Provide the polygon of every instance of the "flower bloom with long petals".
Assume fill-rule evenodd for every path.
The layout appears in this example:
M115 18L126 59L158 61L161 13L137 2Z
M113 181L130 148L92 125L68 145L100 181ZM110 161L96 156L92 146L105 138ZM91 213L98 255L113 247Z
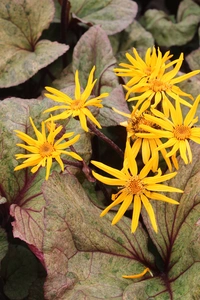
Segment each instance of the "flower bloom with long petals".
M191 104L182 98L180 97L187 97L193 100L193 96L189 94L182 91L176 84L181 82L199 73L200 73L200 70L196 70L183 75L178 77L175 77L180 69L183 59L183 52L180 56L176 61L175 67L171 70L165 73L163 68L163 72L160 72L161 68L161 62L156 65L154 72L149 76L148 80L145 78L141 79L138 83L131 87L127 85L124 86L128 91L125 98L129 101L138 101L135 107L139 107L144 101L148 101L154 109L161 101L165 116L169 116L169 111L170 101L168 96L176 101L178 94L179 98L179 101L186 106L191 107ZM140 95L129 98L131 93L140 93Z
M142 169L138 175L138 169L136 161L132 153L131 147L129 143L127 143L127 150L126 148L127 155L125 160L123 166L122 170L118 170L114 168L108 166L100 162L92 161L92 164L107 173L111 175L116 178L105 177L93 171L92 172L94 177L98 180L108 185L117 186L121 189L116 194L112 194L111 198L113 202L105 209L101 213L101 217L108 213L109 210L121 203L122 203L117 213L112 221L112 225L116 224L122 217L131 204L133 202L133 213L132 217L131 230L133 234L138 226L139 218L142 204L143 204L150 218L153 229L157 232L158 231L157 224L154 212L151 204L149 199L155 200L159 200L173 204L178 204L180 203L164 195L156 192L175 192L182 193L183 191L177 188L165 185L160 183L170 179L176 176L177 172L175 172L164 175L161 174L160 168L157 175L149 177L146 177L152 168L153 159L149 160L149 161Z
M153 278L153 274L149 268L145 268L141 273L132 275L123 275L122 277L126 279L137 279L143 277L148 271Z
M170 62L167 64L165 64L167 60L169 60L173 55L170 54L170 51L166 52L163 57L161 52L158 47L158 54L156 53L156 49L154 46L153 49L149 48L147 50L145 56L145 60L142 59L135 48L133 48L133 53L135 57L135 58L131 55L127 52L126 55L127 60L132 64L122 63L118 65L124 68L115 68L114 70L117 76L127 77L131 77L131 79L127 82L126 87L130 87L138 83L142 78L146 78L146 82L149 79L150 75L154 73L155 69L156 71L159 66L160 70L159 75L164 73L165 69L171 67L174 63L175 65L176 61Z
M30 154L16 154L16 159L25 159L22 164L15 167L14 171L20 170L29 167L33 167L30 172L35 173L41 166L46 168L46 175L45 179L48 180L53 159L57 161L60 166L62 171L64 171L64 165L60 156L61 154L65 154L70 156L77 160L82 161L82 159L79 155L75 153L70 151L66 151L65 149L77 142L80 136L81 135L75 135L71 140L67 140L75 133L72 132L63 134L61 138L56 139L62 129L62 126L55 128L52 118L51 121L51 126L49 126L49 133L47 137L46 134L45 122L42 122L42 129L40 133L37 129L31 117L30 118L30 122L34 130L37 140L31 137L25 133L17 130L14 130L19 138L24 141L28 145L22 144L18 144L16 145L30 152Z
M139 133L136 135L142 138L148 137L148 135L158 137L163 137L169 140L156 148L160 150L164 148L172 147L169 153L168 151L167 157L171 156L175 166L178 170L178 163L176 158L176 154L179 149L180 155L184 162L187 164L192 162L192 154L191 149L189 144L189 140L191 140L199 144L200 144L200 127L193 127L194 124L198 122L198 116L195 117L196 112L199 104L200 98L200 94L196 99L183 121L183 118L180 104L178 100L176 102L176 108L172 107L171 112L171 117L172 121L168 119L165 115L156 109L152 109L154 116L150 115L145 115L145 118L161 127L163 129L156 129L146 125L141 125L141 128L145 130L150 133Z
M158 137L152 138L149 135L149 138L141 138L136 136L136 133L145 132L147 132L140 128L141 123L150 126L154 128L161 128L158 125L148 120L144 117L144 114L141 109L139 110L138 110L133 107L132 113L128 114L123 112L121 112L114 108L113 109L115 112L127 117L127 121L121 122L120 125L126 127L127 134L127 138L130 142L133 141L132 150L135 158L141 149L142 159L144 164L148 164L147 163L152 156L154 160L154 162L152 166L152 171L155 172L157 171L159 162L159 152L157 149L158 146L162 145L162 141ZM166 158L167 152L165 149L161 149L160 151L170 171L172 168L171 161L167 156ZM148 111L144 112L148 113Z
M110 94L104 93L96 97L88 99L91 95L92 91L97 79L93 81L93 77L95 69L95 65L91 71L89 75L88 81L85 89L81 95L81 88L80 86L78 70L76 71L75 76L75 95L74 99L71 98L66 94L54 88L49 87L45 87L46 90L52 94L45 94L45 96L55 101L64 104L59 106L55 106L44 111L44 113L64 109L64 112L61 113L52 117L54 121L62 119L66 119L71 116L74 117L78 117L80 121L81 126L84 130L88 132L87 119L88 117L99 129L101 126L97 120L88 108L90 106L94 106L99 108L103 107L101 99L106 97ZM50 118L46 120L47 122Z

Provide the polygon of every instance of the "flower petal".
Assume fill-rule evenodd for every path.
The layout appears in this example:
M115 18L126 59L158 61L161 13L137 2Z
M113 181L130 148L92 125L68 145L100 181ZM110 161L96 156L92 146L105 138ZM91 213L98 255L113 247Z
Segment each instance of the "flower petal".
M157 224L154 212L152 206L149 201L147 197L143 194L142 193L141 198L142 202L150 218L151 222L153 228L156 233L158 232Z
M138 226L140 213L141 211L141 200L139 196L137 195L134 196L133 207L133 212L131 226L131 231L133 234L136 230Z

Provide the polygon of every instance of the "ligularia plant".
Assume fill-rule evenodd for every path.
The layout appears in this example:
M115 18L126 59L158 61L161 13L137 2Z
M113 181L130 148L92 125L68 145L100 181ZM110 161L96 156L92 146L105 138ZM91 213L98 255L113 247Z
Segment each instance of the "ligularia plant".
M55 300L74 299L97 300L148 299L197 299L200 294L199 276L200 196L200 138L199 115L200 90L199 85L200 54L197 43L200 10L198 5L190 0L181 1L174 20L164 13L170 7L163 7L163 11L149 10L141 3L130 0L118 1L64 1L41 0L14 1L2 0L0 4L1 41L0 52L0 86L1 90L0 117L0 233L1 284L0 298L12 300L37 299Z

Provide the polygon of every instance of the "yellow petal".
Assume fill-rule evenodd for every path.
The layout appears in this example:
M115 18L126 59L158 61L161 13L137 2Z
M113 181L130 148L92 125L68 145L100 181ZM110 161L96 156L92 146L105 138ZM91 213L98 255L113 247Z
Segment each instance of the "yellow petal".
M180 140L179 144L180 154L181 157L185 163L186 164L188 164L188 161L186 149L186 145L185 141L181 140Z
M75 75L75 98L76 100L80 100L81 98L81 92L79 79L79 75L78 70L76 70Z
M187 114L185 118L184 123L185 126L189 126L189 125L192 121L194 117L194 116L196 113L199 103L200 99L200 94L196 99L193 105L192 106L192 107Z
M100 169L109 174L119 179L121 179L125 181L128 180L127 176L121 171L114 168L108 166L100 162L94 161L92 159L91 163Z
M83 108L82 111L97 127L101 129L102 128L100 124L97 120L87 108Z
M157 224L154 212L152 207L147 197L143 194L142 193L141 198L142 202L150 218L152 226L155 232L157 233L158 230L157 225Z
M47 162L46 171L46 175L45 179L48 180L50 174L50 170L52 165L52 157L47 157Z
M45 87L46 90L51 93L57 96L57 100L54 100L58 102L63 102L70 103L72 100L69 96L62 92L54 88L50 87ZM48 96L52 97L54 95L49 94L45 94L46 97L50 97Z
M108 185L120 186L124 186L126 182L124 180L116 179L111 178L100 175L97 173L93 171L92 172L93 176L98 180Z
M148 271L153 278L153 275L149 268L145 268L147 269L144 269L144 271L138 274L132 275L123 275L122 277L126 279L134 279L139 278L143 276L144 276Z
M133 208L133 212L131 226L131 231L133 234L136 230L138 226L140 213L141 211L141 201L140 197L136 194L134 197Z
M157 194L159 193L152 192L151 195L151 199L154 200L158 200L166 202L173 204L179 205L179 202L168 197L162 194Z
M132 201L133 197L133 195L132 194L128 194L124 199L122 204L117 213L113 219L112 221L112 225L115 225L122 217L126 211L129 207Z
M81 125L81 127L82 127L84 131L88 132L87 121L85 114L81 111L80 110L79 117Z
M176 192L183 193L183 191L177 188L165 185L159 184L150 184L147 186L145 186L146 190L153 191L171 192Z
M100 217L102 217L106 215L109 210L115 206L116 206L122 202L127 195L127 194L126 192L122 190L121 193L115 201L113 202L106 208L101 212Z

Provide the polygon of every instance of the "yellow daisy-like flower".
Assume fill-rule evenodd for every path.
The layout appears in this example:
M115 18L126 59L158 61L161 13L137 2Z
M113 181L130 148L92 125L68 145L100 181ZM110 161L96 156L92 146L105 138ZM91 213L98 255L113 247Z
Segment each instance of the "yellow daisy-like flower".
M152 109L152 111L155 116L149 115L145 115L145 118L161 127L163 129L156 129L146 125L141 125L141 128L147 131L152 136L168 138L168 141L159 146L157 149L160 150L164 148L172 147L171 151L167 153L167 157L172 156L173 161L176 168L178 169L178 163L176 159L176 154L179 149L180 155L184 162L187 164L192 162L192 154L191 149L189 144L189 140L191 140L199 144L200 144L200 128L194 127L192 126L198 122L198 116L194 117L196 113L200 99L200 94L196 99L186 116L184 120L183 119L182 113L179 101L177 98L176 104L176 108L172 107L171 112L171 121L162 113L156 109ZM137 136L144 138L148 138L148 133L138 133Z
M151 138L150 136L146 138L141 138L136 136L136 133L145 132L147 132L139 127L143 124L150 126L153 128L160 128L158 125L146 119L142 110L138 110L133 107L132 113L128 114L123 112L118 111L117 109L113 108L114 111L128 118L128 120L121 123L119 124L121 125L125 127L126 127L127 133L127 137L129 141L133 141L132 149L134 157L136 157L140 150L141 148L142 159L144 164L148 164L147 163L151 157L153 158L154 162L152 165L152 171L155 172L157 171L159 163L159 152L157 149L158 146L162 145L162 143L160 139L156 137L155 138ZM170 160L166 155L167 155L167 151L165 149L161 149L160 151L170 171L172 167ZM148 111L144 112L148 113Z
M131 79L127 82L126 87L130 87L136 84L143 78L147 80L156 70L156 74L161 75L165 70L166 69L170 67L177 62L175 61L171 62L167 64L165 64L167 60L169 60L173 55L170 54L170 51L166 52L163 57L161 52L158 47L158 54L156 53L156 49L154 46L153 49L149 48L147 49L145 57L145 60L142 59L135 48L133 48L133 53L135 57L135 58L128 53L126 53L126 57L131 64L123 63L121 63L118 65L124 68L115 68L114 70L117 76L127 77L131 77Z
M87 107L92 106L98 107L100 108L104 106L101 103L101 99L108 96L108 93L104 93L96 97L92 98L88 100L92 92L94 86L97 80L97 79L93 81L93 77L95 69L95 65L91 71L89 75L88 81L85 89L81 95L81 90L78 73L78 70L76 71L75 76L75 99L70 98L69 96L62 92L54 88L49 87L45 87L48 92L53 94L45 94L45 96L57 102L63 103L65 105L55 106L44 111L44 113L49 112L56 111L54 110L64 109L65 111L57 115L52 117L54 121L67 118L71 116L74 117L79 117L80 122L82 127L85 131L88 131L87 120L87 116L98 128L102 127ZM47 121L51 120L49 118Z
M121 203L122 204L114 218L112 222L112 225L116 224L122 217L133 201L133 214L132 218L131 231L134 233L137 228L142 204L143 204L150 218L152 226L156 233L158 229L154 212L151 204L149 199L155 200L159 200L167 202L173 204L179 204L178 202L162 194L158 193L158 191L167 192L177 192L181 193L184 191L170 186L159 184L176 176L177 172L170 173L162 176L160 168L156 176L146 177L152 168L153 158L148 162L138 174L138 169L136 161L132 153L131 147L129 143L127 143L127 157L124 161L124 164L122 170L118 170L114 168L108 166L100 162L92 161L92 164L107 173L115 177L116 178L111 178L100 175L96 172L92 171L94 177L100 181L108 185L117 186L122 189L116 194L112 194L112 198L113 202L105 209L103 211L100 216L104 216L111 209L117 205Z
M169 111L170 101L168 98L168 96L175 100L177 99L177 94L179 97L179 101L186 106L191 107L189 103L181 97L183 96L188 98L193 99L192 95L189 94L182 91L176 84L185 80L199 73L200 73L200 70L196 70L183 75L178 77L175 77L180 69L183 59L183 54L182 52L174 68L166 73L160 72L162 64L157 64L155 70L148 79L144 78L142 79L136 84L132 88L125 84L125 87L128 91L125 98L129 101L138 101L135 107L138 107L145 101L153 102L151 107L155 108L162 100L162 105L164 113L167 117L169 115ZM129 98L130 93L141 93L141 95Z
M35 133L37 140L34 139L28 135L23 132L16 130L15 131L18 137L29 145L19 144L16 145L32 153L30 154L16 154L16 159L26 159L22 164L15 167L14 171L20 170L29 167L33 167L30 172L35 173L41 166L46 168L46 180L49 178L51 166L52 166L52 160L54 159L58 162L60 166L62 171L64 171L64 166L62 161L60 157L61 154L65 154L70 156L76 159L81 161L82 159L78 154L64 150L78 141L80 135L77 135L67 142L63 140L70 138L74 133L72 132L63 134L61 138L56 139L62 129L62 125L55 129L55 127L52 118L51 121L51 126L49 126L49 133L47 137L46 135L45 122L42 122L42 132L38 131L33 122L32 118L30 116L30 121Z

